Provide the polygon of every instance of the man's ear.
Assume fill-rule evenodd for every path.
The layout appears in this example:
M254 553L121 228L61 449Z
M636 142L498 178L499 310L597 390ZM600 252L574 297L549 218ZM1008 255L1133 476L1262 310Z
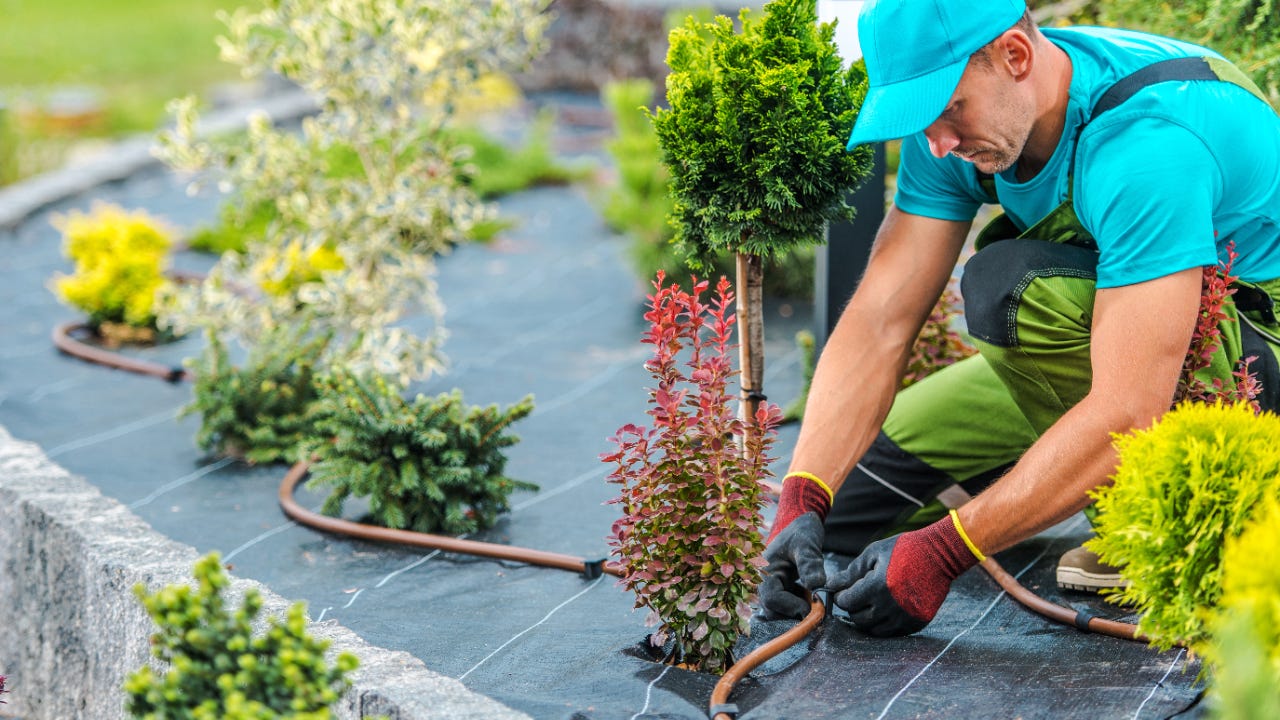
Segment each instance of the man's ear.
M1026 33L1018 28L1009 29L999 37L994 44L993 61L997 64L1003 65L1016 81L1020 81L1026 78L1030 73L1034 63L1036 55L1033 41Z

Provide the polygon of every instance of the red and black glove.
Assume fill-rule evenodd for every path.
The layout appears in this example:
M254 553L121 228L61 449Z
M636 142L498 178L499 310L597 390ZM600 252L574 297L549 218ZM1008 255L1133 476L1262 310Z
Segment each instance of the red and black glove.
M926 527L872 543L844 570L832 577L826 588L834 594L834 603L848 612L853 623L869 635L880 637L907 635L923 629L934 617L949 592L951 584L958 576L984 559L976 547L967 542L954 513Z
M809 612L808 592L822 587L826 581L823 554L823 523L831 505L832 493L822 482L809 474L792 474L785 477L775 518L764 555L767 564L759 592L760 602L765 615L769 617L802 618Z

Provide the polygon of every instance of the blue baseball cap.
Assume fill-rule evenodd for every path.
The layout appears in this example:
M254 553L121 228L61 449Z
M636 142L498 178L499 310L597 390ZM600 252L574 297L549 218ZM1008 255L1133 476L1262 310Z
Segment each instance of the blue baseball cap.
M905 137L925 129L940 116L954 92L971 55L1017 23L1027 9L1024 0L870 0L862 9L858 22L859 43L866 62L869 87L847 146L848 151L861 144Z

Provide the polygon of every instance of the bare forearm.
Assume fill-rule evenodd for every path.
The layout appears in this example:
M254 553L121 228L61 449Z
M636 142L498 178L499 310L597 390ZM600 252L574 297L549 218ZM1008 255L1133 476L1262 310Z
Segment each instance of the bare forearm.
M1037 441L1007 474L959 510L962 525L978 547L986 553L1001 551L1066 519L1090 504L1089 492L1107 482L1115 470L1116 457L1111 441L1111 432L1128 430L1128 421L1098 413L1086 399L1072 409Z
M837 489L876 436L896 394L906 358L925 318L936 302L952 272L970 224L918 217L891 208L880 230L864 278L829 339L816 369L790 470L810 472L825 480L833 490Z
M1114 472L1117 459L1110 435L1147 427L1169 407L1196 316L1199 298L1200 270L1195 268L1136 285L1099 291L1096 299L1091 352L1092 382L1090 393L1041 436L1009 473L960 510L961 523L983 552L1000 551L1069 517L1090 503L1088 492L1106 483Z

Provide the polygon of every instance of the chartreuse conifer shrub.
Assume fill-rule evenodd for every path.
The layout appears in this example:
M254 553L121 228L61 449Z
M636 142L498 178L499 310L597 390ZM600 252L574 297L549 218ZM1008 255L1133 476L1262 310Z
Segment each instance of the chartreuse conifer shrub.
M1280 717L1280 564L1274 561L1280 554L1280 498L1273 496L1264 499L1239 537L1227 539L1222 556L1222 594L1211 623L1212 638L1201 650L1211 666L1214 716L1219 720L1247 720Z
M1097 502L1096 537L1087 544L1105 563L1123 567L1129 586L1116 592L1113 598L1142 612L1138 630L1151 638L1153 644L1166 649L1180 643L1198 647L1207 639L1209 613L1223 594L1223 543L1239 536L1263 501L1280 493L1280 417L1270 413L1256 415L1248 403L1184 403L1165 414L1152 427L1115 437L1118 463L1112 484L1093 493Z
M339 515L348 497L368 497L370 519L385 527L430 533L465 534L492 527L499 514L509 509L510 495L517 490L536 490L538 486L505 476L505 449L519 440L507 430L514 423L534 410L531 395L506 408L466 406L460 391L406 401L396 387L384 377L336 372L320 381L321 397L315 407L317 439L311 448L314 458L309 485L333 488L322 509L326 514Z
M657 385L650 393L652 426L624 425L612 440L618 448L601 459L614 467L608 479L622 487L616 502L622 511L608 540L623 571L620 583L636 594L636 607L649 609L648 623L659 627L650 640L657 646L673 640L672 660L702 671L723 672L733 662L732 649L740 636L748 634L762 564L761 511L765 498L761 481L770 475L768 453L782 415L778 407L764 402L750 421L739 418L727 386L735 375L730 356L733 293L723 277L708 303L701 299L709 283L695 281L692 293L664 283L665 275L658 274L645 317L650 326L642 341L653 346L653 358L646 364Z
M320 367L356 368L394 375L401 383L431 375L442 367L443 312L433 279L434 255L466 239L473 228L496 215L465 181L470 150L446 136L455 105L484 76L521 67L541 49L548 0L379 0L275 0L253 10L242 8L225 17L228 33L219 41L223 59L240 66L247 77L278 73L316 96L320 110L296 128L274 128L266 116L253 117L245 134L202 139L195 131L198 115L193 97L172 104L176 126L160 135L160 156L177 170L216 171L221 186L235 193L234 202L256 213L264 202L274 207L262 241L247 243L243 253L226 253L198 287L165 295L161 322L180 330L199 329L250 348L263 342L276 325L305 325L331 338ZM339 256L309 281L293 282L299 258L311 263L330 250ZM413 315L428 319L422 332L408 332L403 320ZM344 155L355 160L349 170L334 171Z
M210 337L195 368L194 400L181 411L183 416L198 413L203 418L195 440L199 447L218 455L241 458L251 463L301 460L301 447L314 433L312 409L319 396L315 375L316 365L329 339L325 335L308 338L305 328L297 331L277 327L268 337L269 341L252 348L245 363L239 367L233 364L225 344L217 336Z
M823 241L827 221L853 217L845 196L871 169L871 152L867 147L846 153L845 146L866 89L865 71L857 63L845 69L834 42L834 23L817 23L816 0L774 0L765 5L760 19L745 8L740 15L741 32L735 32L733 20L721 15L708 24L692 18L670 32L666 92L669 108L657 108L651 116L670 177L675 242L695 267L709 263L717 252L736 252L737 292L742 296L739 311L744 398L748 416L756 403L755 394L763 390L763 259L787 254L791 249Z
M128 211L116 205L97 202L89 213L73 212L55 218L54 224L63 234L65 255L75 263L73 275L56 275L53 284L56 293L63 302L86 313L90 327L99 332L118 326L154 331L156 324L155 304L157 291L168 283L165 277L172 242L171 232L162 222L143 211Z
M197 586L170 585L150 594L140 583L134 590L158 628L152 637L153 655L168 666L161 675L149 665L139 669L126 679L127 713L136 720L328 720L331 707L349 687L348 674L358 666L356 657L348 653L339 654L331 665L325 656L329 641L314 639L307 631L302 602L290 607L285 618L268 617L265 632L254 633L253 625L264 604L258 591L249 588L239 608L229 607L224 592L230 582L215 552L197 561L194 572Z

